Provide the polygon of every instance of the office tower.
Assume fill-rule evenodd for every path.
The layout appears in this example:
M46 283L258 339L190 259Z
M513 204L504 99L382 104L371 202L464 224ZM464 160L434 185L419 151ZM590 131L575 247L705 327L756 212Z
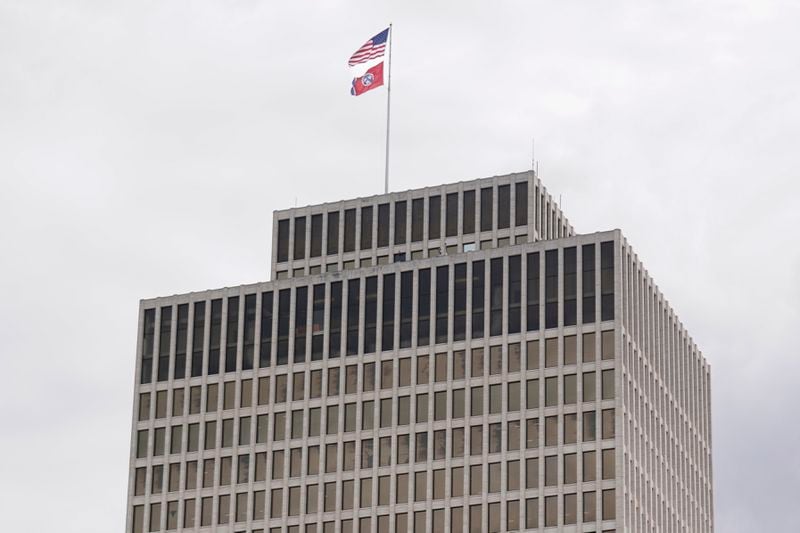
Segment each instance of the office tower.
M431 531L708 532L713 531L709 366L619 230L577 235L534 173L528 172L274 212L271 282L144 300L140 306L129 490L127 531L207 531L274 533L331 533Z

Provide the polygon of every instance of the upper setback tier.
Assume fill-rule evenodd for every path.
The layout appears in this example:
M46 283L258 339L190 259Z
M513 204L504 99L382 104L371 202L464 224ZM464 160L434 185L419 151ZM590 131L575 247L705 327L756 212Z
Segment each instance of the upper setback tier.
M141 301L137 380L141 384L304 362L342 356L420 348L441 344L460 344L491 337L523 335L550 330L574 331L606 322L622 334L629 324L628 280L623 277L623 259L630 261L630 250L618 230L501 248L284 280L150 299ZM695 345L667 305L665 311L691 347ZM695 358L703 367L703 358L695 348Z
M280 279L360 268L409 260L564 237L575 235L573 228L533 171L524 172L349 200L277 211L273 213L271 279Z

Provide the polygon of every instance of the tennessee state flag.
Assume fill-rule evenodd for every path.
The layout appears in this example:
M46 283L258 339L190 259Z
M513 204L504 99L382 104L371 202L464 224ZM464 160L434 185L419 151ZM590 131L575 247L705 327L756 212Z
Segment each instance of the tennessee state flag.
M351 95L357 96L375 88L382 86L384 83L383 77L384 69L384 63L380 62L367 70L365 74L352 80Z

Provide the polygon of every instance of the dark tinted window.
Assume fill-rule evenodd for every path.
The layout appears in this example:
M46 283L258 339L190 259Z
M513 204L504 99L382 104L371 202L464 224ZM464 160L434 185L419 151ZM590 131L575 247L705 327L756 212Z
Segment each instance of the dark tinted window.
M327 254L330 255L338 253L339 227L339 212L328 212L327 231Z
M392 350L394 345L394 329L395 297L395 274L386 274L383 279L382 323L382 344L381 349L385 351Z
M347 355L354 355L358 353L359 327L358 321L359 317L359 303L360 279L350 279L347 284L348 295L347 310L347 334L346 339Z
M446 195L446 236L454 236L458 234L458 193L451 193Z
M284 289L279 291L278 306L277 343L277 365L284 365L288 363L289 328L290 316L290 307L291 289Z
M501 335L503 326L503 258L496 258L491 260L490 267L490 335L493 336Z
M304 362L306 359L306 340L307 320L308 298L308 287L296 287L295 315L295 322L294 361L296 363Z
M528 182L520 182L515 185L515 226L523 226L528 224Z
M540 275L539 252L527 254L527 305L526 318L528 331L534 331L540 329Z
M376 349L377 303L378 293L378 280L377 276L366 277L365 284L365 309L363 330L364 340L364 353L374 353Z
M492 188L482 188L481 193L480 220L480 227L481 231L491 231L493 223L493 193Z
M360 249L363 250L372 249L373 217L373 209L370 205L366 207L362 207L361 212L361 230Z
M454 307L453 330L453 341L464 340L466 335L466 315L467 293L467 267L466 263L455 264L454 271Z
M591 323L595 322L595 244L587 244L582 247L582 319L583 323Z
M614 319L614 243L611 241L601 243L601 320L605 321Z
M441 197L437 195L429 197L429 219L428 238L431 240L441 238Z
M188 336L188 324L189 304L182 304L178 306L177 321L176 352L174 364L174 379L181 379L185 377L186 361L186 355Z
M406 240L407 207L406 202L404 201L399 201L395 203L395 224L394 229L395 233L394 242L396 244L405 244Z
M316 214L311 217L311 234L310 253L310 257L317 257L321 255L322 251L322 243L323 219L321 214Z
M419 271L418 296L418 346L424 346L429 344L430 329L431 281L431 274L430 269L423 269Z
M449 266L443 266L436 268L436 343L443 343L447 342L448 331L449 285Z
M356 234L356 209L349 209L345 211L345 222L344 237L343 252L351 252L355 250Z
M330 307L329 342L329 358L340 357L341 351L342 303L342 282L333 282L331 285Z
M424 198L420 198L412 200L412 242L418 242L423 240L424 212Z
M503 185L498 187L498 228L502 229L510 227L510 185Z
M288 261L289 249L289 238L290 222L287 218L283 220L279 220L278 225L278 236L277 259L278 262L283 262Z
M152 382L153 355L154 351L155 327L155 309L146 309L144 315L144 320L142 344L142 365L141 370L140 383L144 384Z
M475 232L475 192L473 189L468 191L464 191L463 196L463 209L462 234L470 234Z
M255 326L256 322L256 294L245 295L245 311L243 333L242 370L251 370L254 365Z
M558 326L558 250L550 250L545 252L545 328L553 328Z
M485 261L475 261L472 265L472 338L481 338L484 334L485 291Z
M508 260L508 334L520 333L521 325L521 256L510 256Z
M204 338L205 316L206 307L205 302L196 302L194 306L194 312L192 332L192 353L191 376L194 377L201 376L203 369Z
M324 325L325 295L325 284L320 284L313 287L312 301L312 337L311 360L321 360L323 355Z
M238 331L239 303L239 297L232 297L228 299L226 342L225 361L225 372L232 372L236 371L236 366Z
M400 302L400 348L407 348L411 346L413 303L413 272L409 271L401 273Z
M380 204L378 208L377 247L385 247L389 245L390 215L389 204Z
M294 238L294 253L293 258L297 260L305 258L305 245L306 223L305 217L295 217Z
M208 365L207 374L211 375L219 373L222 318L222 299L216 299L211 301L210 337L209 346Z
M575 247L569 247L564 249L563 256L563 322L564 326L568 326L575 325L577 320L577 259Z
M271 291L262 293L262 300L260 336L259 361L259 367L269 367L271 364L271 356L273 332L273 294Z
M169 377L170 355L171 330L172 320L172 307L161 307L159 345L159 352L157 374L157 381L166 381Z

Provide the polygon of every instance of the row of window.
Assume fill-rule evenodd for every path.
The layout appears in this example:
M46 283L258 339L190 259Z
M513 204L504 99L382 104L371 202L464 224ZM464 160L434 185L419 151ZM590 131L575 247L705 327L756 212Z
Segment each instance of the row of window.
M255 453L255 466L251 473L251 455L247 454L234 457L209 458L201 461L188 461L181 484L181 463L169 463L167 471L162 463L150 467L150 478L148 484L146 467L136 468L134 483L134 496L150 494L217 487L285 479L284 472L287 463L286 452L281 450L272 453L271 474L267 473L267 452ZM506 491L540 488L539 470L540 457L505 461L505 472L501 472L502 462L458 466L430 470L432 477L430 494L425 484L415 492L414 501L423 501L500 492L503 485ZM598 453L594 450L543 457L543 487L550 487L602 480L613 480L616 476L616 464L614 448L600 450L600 465L597 461ZM408 503L407 473L397 473L396 477L396 490L390 498L390 475L378 476L376 504L381 505ZM371 489L372 476L362 479L361 495L362 507L372 506L373 500ZM302 449L296 449L290 454L289 466L299 471ZM417 490L420 482L426 483L427 470L410 473L417 481ZM483 484L484 466L487 472L487 486ZM468 487L465 492L465 473L469 474ZM448 470L450 475L448 484L445 479ZM524 487L520 482L524 474ZM444 490L446 486L450 487L449 493Z
M521 371L522 356L520 343L510 343L505 350L499 345L489 347L488 362L483 347L473 348L468 353L461 349L450 353L439 353L432 356L422 355L382 361L347 364L343 370L338 366L327 366L326 396L338 396L341 391L341 381L344 376L344 394L371 392L412 385L412 360L416 366L413 374L417 385L437 383L479 378L503 373L517 373ZM323 397L323 368L274 376L274 404L286 402L291 377L291 400ZM561 344L558 337L544 340L543 368L577 364L577 335L564 336ZM242 379L238 393L238 406L243 408L252 407L254 400L260 405L270 404L270 376L258 377L257 397L253 398L253 379ZM526 343L525 368L530 372L540 368L539 340L531 340ZM582 363L590 363L596 361L595 332L582 334ZM601 331L601 356L603 360L614 359L614 331ZM233 409L237 396L236 381L228 381L223 384L222 409ZM207 411L217 411L219 398L218 383L209 383L206 396ZM190 386L189 391L189 414L200 413L201 386ZM155 417L160 418L166 417L167 391L162 389L155 394ZM177 387L173 393L172 412L175 417L183 414L185 390ZM151 393L140 393L139 420L150 417ZM562 349L559 355L559 343Z
M505 531L519 531L521 527L529 529L581 523L592 523L598 520L614 520L616 516L616 496L614 488L604 490L529 498L504 502L479 503L449 508L449 531L457 532L483 533L487 524L489 533ZM301 494L299 486L286 489L275 489L269 494L264 491L255 491L251 498L249 493L228 494L183 500L182 528L189 528L245 522L249 519L256 521L265 520L266 509L280 512L284 504L284 491L288 502L290 516L299 516ZM394 532L444 531L446 508L430 510L430 524L425 510L339 520L340 533L354 533L357 526L359 533L390 533L390 520L394 519ZM287 533L299 533L302 526L306 533L335 533L336 521L324 521L303 526L295 525L284 526ZM324 505L329 501L337 502L336 483L330 483L321 488L317 485L308 486L306 490L312 493L306 501L317 500L322 492ZM166 502L165 528L169 530L178 529L180 516L179 501ZM150 507L148 531L161 531L162 503L152 503ZM355 480L342 481L341 494L337 497L350 509L354 508L353 496ZM143 504L133 507L133 533L143 533L145 529ZM269 533L280 533L285 530L281 527L269 528ZM216 522L213 513L215 500L217 504ZM319 508L315 507L312 513L319 513ZM264 533L260 528L252 532ZM505 510L504 517L501 508L504 504ZM614 533L613 529L602 533Z
M583 277L582 294L577 294L576 247L564 248L559 270L559 249L544 252L544 276L540 275L542 263L539 252L526 254L526 274L522 276L522 255L443 266L318 284L245 295L242 303L239 296L195 302L190 327L189 304L178 304L173 377L181 380L189 371L192 376L230 372L270 366L288 364L291 344L294 362L384 351L421 346L466 340L469 317L471 339L539 330L542 318L545 329L577 325L580 302L582 324L595 323L596 300L594 243L582 246ZM614 319L614 271L613 242L601 242L600 320ZM156 381L169 380L173 306L163 306L159 315ZM141 383L149 383L153 378L153 360L156 355L156 308L144 310ZM522 324L522 290L526 290L526 324ZM208 332L208 350L204 349L206 328ZM227 310L223 329L223 302ZM563 281L559 292L559 276Z
M308 257L321 257L324 248L326 255L351 252L389 246L390 240L395 245L402 245L408 242L422 242L427 228L427 240L441 239L443 229L445 238L458 235L460 218L460 233L466 235L475 233L477 227L481 231L491 231L494 225L498 229L508 229L511 224L511 185L502 185L497 188L498 202L497 219L495 224L494 219L493 187L480 188L480 209L476 211L476 190L470 190L446 194L443 207L441 195L369 206L327 212L325 221L322 214L278 220L277 251L277 263L287 262L290 257L290 236L293 232L291 256L293 260L302 260ZM514 183L514 225L525 227L528 223L528 182ZM445 211L444 229L442 228L442 207Z
M581 379L580 397L582 402L591 402L597 399L597 372L593 370L579 374L572 373L544 378L544 402L540 401L540 378L507 382L504 386L500 383L445 390L386 398L377 398L380 414L381 427L389 427L382 424L392 424L392 406L396 403L398 407L397 424L408 424L410 419L410 398L414 398L416 423L426 422L430 419L429 408L429 396L432 400L432 418L436 421L450 418L463 418L467 412L471 416L479 416L485 413L496 414L505 411L518 411L523 400L527 409L535 409L542 405L550 407L575 404L578 400L578 379ZM613 368L600 371L600 399L609 400L615 398L615 372ZM375 400L362 401L359 416L363 423L363 429L372 429L376 405ZM218 407L218 384L212 383L206 386L206 413L216 412ZM344 431L354 431L357 402L344 403ZM200 414L202 385L190 387L189 415ZM155 419L167 418L167 390L156 391ZM240 409L252 408L252 379L242 380ZM151 416L150 392L140 393L138 421L148 420ZM225 382L222 409L229 410L234 409L234 394L236 382ZM185 388L173 389L172 416L183 416L183 400ZM259 400L264 400L263 406L268 402L269 377L261 377L259 381L260 389ZM333 421L332 431L338 430L337 415L339 407L338 403L328 406L328 425ZM291 400L304 401L303 388L295 388ZM276 393L276 404L287 401L285 396L279 397ZM311 407L310 413L320 413L320 407ZM321 397L312 388L311 399ZM506 392L503 404L503 387Z
M417 462L428 461L429 442L433 444L433 460L444 459L447 447L446 434L450 435L450 457L463 457L466 450L472 456L484 454L484 429L486 428L488 453L502 453L503 434L506 438L506 451L520 450L523 424L525 431L524 447L529 449L576 443L580 438L584 443L597 439L597 413L593 410L543 417L543 424L538 417L480 424L449 429L435 430L431 433L423 428L414 435L404 434L397 435L395 446L395 460L398 465L409 462L410 442L414 438L414 457ZM137 431L136 458L146 458L149 452L154 457L185 452L199 452L201 443L204 450L210 450L255 444L268 443L269 415L257 416L256 428L251 427L252 416L239 418L237 439L235 433L233 418L222 420L222 430L218 440L216 420L204 422L202 437L199 423ZM295 439L321 437L320 409L311 409L308 421L304 421L302 410L292 412L290 435L286 434L286 412L275 413L272 437L273 442ZM375 439L370 436L360 441L362 469L374 467ZM601 410L601 439L609 439L615 436L614 408ZM391 465L392 436L378 438L379 466ZM337 405L327 409L328 421L326 435L333 435L337 441L344 438L339 430ZM356 440L344 442L343 470L351 463L355 466ZM336 472L337 462L328 460L337 457L337 442L326 445L326 472ZM382 426L386 428L393 427L389 418ZM544 426L544 439L540 440L540 428ZM185 444L183 438L183 431L187 431ZM170 440L166 441L168 428Z

